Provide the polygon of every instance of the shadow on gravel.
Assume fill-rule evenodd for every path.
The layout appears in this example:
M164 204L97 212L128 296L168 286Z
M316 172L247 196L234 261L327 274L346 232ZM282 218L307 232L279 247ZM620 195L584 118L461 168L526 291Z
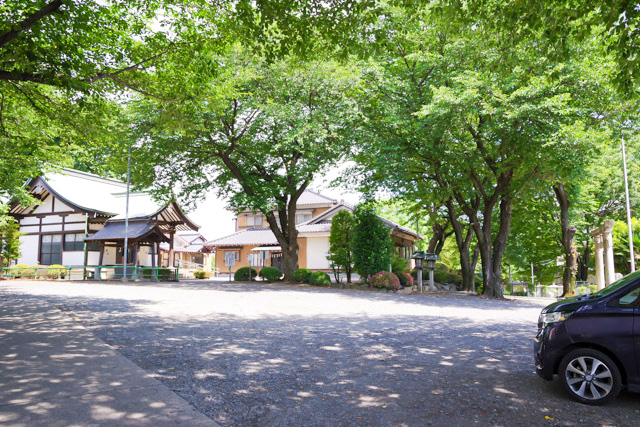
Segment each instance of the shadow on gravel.
M276 285L237 284L229 285L216 284L215 289L232 292L300 290L312 294L326 292L348 294L356 305L359 298L388 301L400 298L423 305L444 305L463 309L459 318L427 316L370 317L364 314L347 316L263 316L252 318L222 314L210 316L205 320L182 320L148 315L139 307L154 301L127 301L114 298L96 299L47 296L48 300L68 310L102 339L178 393L203 413L224 425L540 425L585 424L634 425L640 408L637 395L626 394L609 406L593 408L568 401L557 382L547 383L534 374L531 345L536 324L527 322L497 324L493 322L471 321L464 317L465 298L443 301L418 295L392 295L332 289L299 288ZM521 302L484 301L490 308L520 307Z

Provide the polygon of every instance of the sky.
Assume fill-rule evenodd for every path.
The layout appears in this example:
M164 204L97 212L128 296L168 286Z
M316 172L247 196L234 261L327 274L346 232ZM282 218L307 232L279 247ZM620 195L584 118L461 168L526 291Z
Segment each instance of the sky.
M234 214L226 209L226 205L225 201L220 199L216 196L215 191L210 191L204 201L200 202L195 210L187 214L189 218L201 227L200 232L207 240L211 240L226 236L235 232ZM346 164L341 167L333 168L328 171L324 176L315 180L309 188L329 197L339 200L343 200L348 203L354 205L358 203L360 199L360 194L343 186L333 188L328 184L333 180L343 174L348 166Z

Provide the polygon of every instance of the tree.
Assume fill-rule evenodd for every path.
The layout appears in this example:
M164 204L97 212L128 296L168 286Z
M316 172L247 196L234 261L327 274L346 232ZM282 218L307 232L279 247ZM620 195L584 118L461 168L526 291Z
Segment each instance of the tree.
M381 219L377 216L372 208L362 204L355 207L354 214L353 241L353 260L354 268L361 277L361 281L366 281L368 277L381 271L388 271L391 263L392 249L392 243L390 237L390 231Z
M540 59L538 45L525 40L507 51L505 43L497 34L470 27L463 32L450 27L427 9L422 9L417 13L394 9L383 23L389 34L387 56L369 65L365 108L367 132L361 158L374 158L366 161L365 181L379 176L392 191L417 193L424 200L450 200L447 204L453 218L466 218L473 230L483 268L484 294L490 297L502 297L502 262L511 228L513 203L528 186L548 186L550 178L566 177L576 161L593 141L588 128L598 122L598 113L603 111L601 77L611 72L612 66L599 53L597 43L573 45L578 59L561 62ZM465 238L456 239L464 247Z
M353 246L352 238L354 223L353 215L348 210L342 210L333 217L331 223L331 228L329 240L329 249L327 258L334 267L334 275L336 275L336 282L340 283L339 274L340 269L343 269L347 279L347 283L351 283L351 276L353 267L352 244Z
M76 153L85 158L85 148L93 157L96 152L89 149L115 133L109 123L117 106L113 101L130 99L131 93L167 102L182 102L182 92L170 90L173 86L162 85L157 78L157 70L177 56L181 58L180 67L187 71L192 57L206 51L218 51L239 40L249 43L253 51L265 53L273 60L291 52L304 56L317 49L330 48L331 42L348 46L351 30L366 25L374 17L375 3L370 0L295 1L265 0L252 1L164 0L137 1L133 0L84 1L78 0L11 0L0 4L0 171L0 196L28 199L28 194L20 189L24 181L54 166L72 166ZM110 144L104 151L116 151Z
M21 257L19 236L22 234L19 231L19 225L14 218L6 214L8 210L8 205L0 203L0 267L9 266L11 261Z
M244 52L239 46L222 55L195 57L192 62L202 61L194 67L202 66L199 72L189 76L184 73L180 84L186 95L185 101L180 103L166 103L149 100L135 104L136 137L142 142L133 150L138 161L135 177L142 186L156 185L156 194L170 197L175 188L181 189L177 196L186 204L192 204L214 187L235 211L249 210L263 213L283 252L284 276L290 280L298 265L298 247L295 217L297 201L315 177L331 164L341 160L349 151L352 143L341 135L355 120L355 106L349 95L357 84L357 73L332 61L313 61L301 63L293 57L269 63ZM207 68L212 63L216 69Z

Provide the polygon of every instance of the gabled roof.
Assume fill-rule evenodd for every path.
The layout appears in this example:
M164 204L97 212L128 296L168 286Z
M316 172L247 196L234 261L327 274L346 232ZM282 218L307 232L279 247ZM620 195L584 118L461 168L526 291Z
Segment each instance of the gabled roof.
M204 246L212 247L227 246L258 245L267 245L271 244L274 245L278 244L276 237L269 228L248 228L224 237L206 242Z
M353 206L343 202L340 203L308 221L304 223L309 225L330 222L332 217L340 211L343 210L347 210L353 212L355 208ZM392 228L397 229L405 233L413 236L417 238L422 238L419 234L412 230L406 227L400 225L383 217L378 216L388 227Z
M126 206L126 183L113 179L105 178L92 174L71 169L63 168L58 172L47 173L46 176L30 179L27 184L34 195L41 200L51 195L77 211L89 214L93 217L98 216L109 218L113 221L125 220ZM174 201L164 205L157 202L146 192L130 192L129 201L129 219L152 219L157 221L165 231L169 228L175 226L179 229L185 230L198 230L199 226L191 221ZM13 204L11 213L19 215L29 212L34 206L21 206Z
M323 195L315 191L310 189L306 189L299 198L297 202L297 206L302 205L332 204L337 203L337 200Z
M158 226L152 221L133 221L129 223L125 233L125 222L108 223L100 230L93 235L85 239L85 241L117 241L124 240L125 236L133 241L152 241L157 242L168 241L168 238L163 234Z

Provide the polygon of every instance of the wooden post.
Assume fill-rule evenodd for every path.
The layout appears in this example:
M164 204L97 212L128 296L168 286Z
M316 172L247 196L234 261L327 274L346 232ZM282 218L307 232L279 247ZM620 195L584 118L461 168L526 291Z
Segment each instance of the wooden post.
M139 244L136 240L136 242L134 246L134 257L133 257L135 261L134 268L134 273L133 277L135 281L138 278L137 275L139 264Z
M98 266L97 271L98 277L97 279L100 280L102 279L101 268L103 262L105 245L104 242L100 242L100 250Z
M156 242L151 242L151 251L152 271L152 277L157 281L158 278L156 266Z

